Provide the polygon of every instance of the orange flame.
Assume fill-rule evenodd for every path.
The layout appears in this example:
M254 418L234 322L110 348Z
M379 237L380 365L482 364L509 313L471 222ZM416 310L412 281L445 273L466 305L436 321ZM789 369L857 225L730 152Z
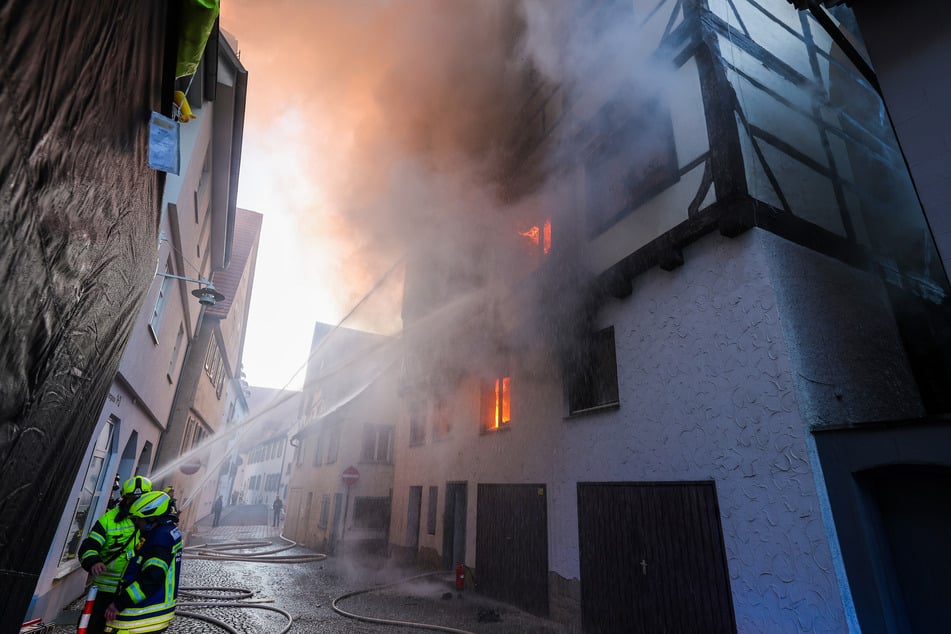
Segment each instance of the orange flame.
M519 235L526 237L535 247L541 245L544 254L549 254L551 247L551 220L547 219L541 226L535 225L523 232L519 232Z
M497 428L502 424L508 423L511 419L510 410L510 376L495 380L495 414L493 423L493 427Z

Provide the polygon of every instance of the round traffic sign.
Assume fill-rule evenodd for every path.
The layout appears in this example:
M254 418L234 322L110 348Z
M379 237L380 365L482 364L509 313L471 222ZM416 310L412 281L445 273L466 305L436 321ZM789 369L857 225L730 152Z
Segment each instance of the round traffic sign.
M355 483L359 480L360 475L358 470L353 466L351 466L344 470L341 477L343 482L347 485L351 485Z

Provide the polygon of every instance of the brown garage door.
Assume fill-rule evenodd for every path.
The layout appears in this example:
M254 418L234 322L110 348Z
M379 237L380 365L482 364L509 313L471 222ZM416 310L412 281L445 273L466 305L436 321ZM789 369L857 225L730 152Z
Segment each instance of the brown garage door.
M534 614L548 615L548 583L547 505L545 485L539 484L511 485L479 484L477 505L476 574L475 581L480 592L518 606Z
M736 628L714 482L667 482L661 483L578 483L578 505L583 625L586 633L608 633L625 632L651 634L666 632L709 634L735 632Z

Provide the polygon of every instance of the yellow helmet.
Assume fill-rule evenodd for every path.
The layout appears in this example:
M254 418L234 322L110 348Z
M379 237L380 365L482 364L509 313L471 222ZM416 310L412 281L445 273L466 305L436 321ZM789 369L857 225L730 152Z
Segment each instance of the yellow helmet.
M170 507L170 499L168 495L162 491L146 492L131 504L129 512L132 516L147 519L159 517L168 514Z
M130 496L139 496L152 490L152 484L150 480L143 476L135 476L125 481L121 491L123 497Z

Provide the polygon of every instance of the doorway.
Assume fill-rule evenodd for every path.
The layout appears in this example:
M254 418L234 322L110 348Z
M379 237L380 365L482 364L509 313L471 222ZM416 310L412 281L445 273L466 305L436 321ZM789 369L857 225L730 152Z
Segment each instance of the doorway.
M421 510L422 492L422 486L411 486L409 489L407 519L406 544L409 549L415 552L418 548Z
M467 510L467 482L448 482L446 486L443 539L443 568L452 569L456 563L465 563L466 526Z
M478 591L487 595L516 605L536 615L548 616L548 541L546 488L544 484L479 484L477 489L476 552Z

